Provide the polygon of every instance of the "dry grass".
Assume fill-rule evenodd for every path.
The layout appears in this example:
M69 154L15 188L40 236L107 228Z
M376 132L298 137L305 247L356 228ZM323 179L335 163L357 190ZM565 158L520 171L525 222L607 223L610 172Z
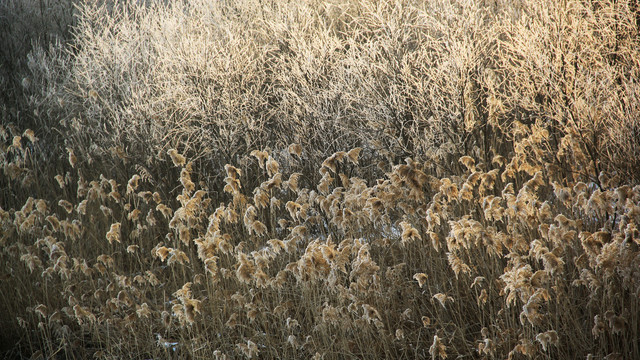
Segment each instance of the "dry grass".
M31 51L20 87L3 106L4 119L0 125L0 276L2 341L14 345L2 355L38 358L459 358L639 358L640 234L640 135L638 4L634 1L458 1L403 1L213 2L203 1L80 5L72 44L48 43Z

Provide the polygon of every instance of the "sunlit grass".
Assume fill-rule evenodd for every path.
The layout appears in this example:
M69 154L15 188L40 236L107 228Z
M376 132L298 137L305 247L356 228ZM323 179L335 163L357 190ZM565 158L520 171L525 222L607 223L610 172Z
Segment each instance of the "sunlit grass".
M635 11L631 2L370 2L208 2L203 0L162 4L80 5L73 44L34 49L16 101L23 110L5 108L1 125L0 232L1 321L12 356L83 358L504 358L640 358L638 322L640 219L638 88L640 50Z

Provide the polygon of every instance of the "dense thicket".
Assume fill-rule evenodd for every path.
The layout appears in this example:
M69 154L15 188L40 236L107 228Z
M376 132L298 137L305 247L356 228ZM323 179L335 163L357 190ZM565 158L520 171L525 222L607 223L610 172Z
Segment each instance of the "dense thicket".
M640 41L637 1L370 1L214 1L134 2L4 2L0 41L13 51L2 53L2 97L0 201L0 320L7 356L79 358L408 358L639 358L640 222Z

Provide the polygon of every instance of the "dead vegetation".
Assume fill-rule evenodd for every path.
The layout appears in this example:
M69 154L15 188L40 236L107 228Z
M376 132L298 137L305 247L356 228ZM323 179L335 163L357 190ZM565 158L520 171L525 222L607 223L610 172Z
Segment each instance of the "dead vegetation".
M199 1L161 3L80 5L72 42L31 50L20 91L13 92L20 111L5 104L1 126L0 230L1 322L6 343L17 344L7 355L41 358L458 358L575 358L608 359L639 357L640 235L640 155L638 6L635 1L447 1L213 2Z

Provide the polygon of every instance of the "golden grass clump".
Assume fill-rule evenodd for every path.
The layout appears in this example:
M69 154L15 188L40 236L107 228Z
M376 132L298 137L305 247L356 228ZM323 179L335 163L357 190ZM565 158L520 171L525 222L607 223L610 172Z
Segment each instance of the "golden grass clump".
M440 337L437 336L439 335L434 335L433 342L429 349L429 354L431 355L431 359L435 359L439 358L441 359L445 359L447 358L446 347L442 342Z

